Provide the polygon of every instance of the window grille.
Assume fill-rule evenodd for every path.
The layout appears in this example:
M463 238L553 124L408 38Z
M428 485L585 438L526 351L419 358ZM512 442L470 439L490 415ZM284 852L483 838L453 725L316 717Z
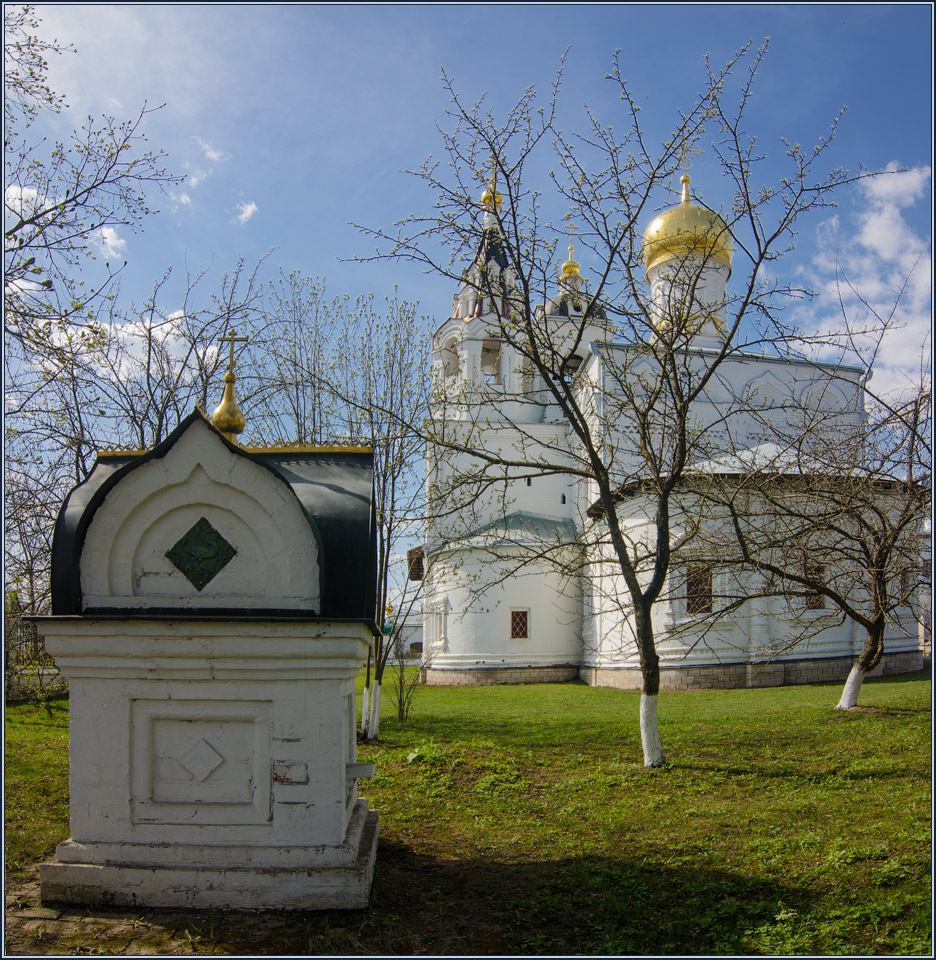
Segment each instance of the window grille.
M711 613L713 608L713 593L712 572L710 568L701 564L689 565L686 584L686 604L687 614L692 615Z
M512 610L510 616L510 633L511 639L524 639L528 637L528 610Z
M821 610L825 608L825 598L823 594L814 588L807 586L806 609L813 610ZM819 565L813 565L806 568L805 575L807 579L819 583L825 583L825 570L823 566Z

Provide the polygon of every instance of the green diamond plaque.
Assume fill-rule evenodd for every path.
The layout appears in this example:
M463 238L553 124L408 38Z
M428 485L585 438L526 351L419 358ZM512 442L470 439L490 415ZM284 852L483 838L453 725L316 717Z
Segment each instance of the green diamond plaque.
M206 518L201 517L165 555L199 592L225 567L236 554L236 549L225 540L223 536L214 529Z

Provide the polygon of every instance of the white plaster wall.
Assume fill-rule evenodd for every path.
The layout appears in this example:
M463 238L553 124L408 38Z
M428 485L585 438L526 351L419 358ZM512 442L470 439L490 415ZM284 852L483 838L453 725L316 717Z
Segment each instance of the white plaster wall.
M231 866L274 864L290 857L280 849L342 844L357 795L347 767L355 762L354 679L366 655L369 639L363 625L158 621L99 621L51 620L44 628L47 646L69 680L71 698L70 739L71 840L80 844L142 844L184 847L228 846L242 861Z
M429 543L463 537L514 512L520 511L558 520L574 519L576 515L575 482L567 475L549 471L569 460L566 425L530 424L522 429L488 427L480 439L482 448L505 459L529 463L529 467L486 467L481 460L462 453L447 453L443 462L428 465L427 475L445 512L428 520ZM459 433L457 427L451 436L458 443ZM466 442L478 442L477 438L466 438Z
M155 606L199 608L220 607L316 609L319 602L319 551L310 527L291 489L270 471L231 452L208 425L195 422L164 457L142 465L110 491L89 525L81 555L80 570L84 607L145 608ZM164 554L203 516L238 551L232 560L199 592Z
M575 663L581 660L581 587L578 577L565 574L559 567L577 568L578 550L569 549L555 556L556 565L543 561L530 563L520 548L512 547L502 550L507 559L499 559L484 550L456 550L434 561L431 589L425 600L427 643L424 647L424 660L436 669L482 666L528 666ZM529 610L529 637L514 639L510 637L510 610ZM442 619L444 637L440 637L432 618Z

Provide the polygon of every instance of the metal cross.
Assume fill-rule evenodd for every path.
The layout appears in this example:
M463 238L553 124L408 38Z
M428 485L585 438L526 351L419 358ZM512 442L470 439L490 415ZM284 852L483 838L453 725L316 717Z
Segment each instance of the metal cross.
M234 357L234 342L248 342L249 338L245 336L241 337L236 336L236 330L232 329L228 336L223 336L219 338L219 343L229 342L230 346L229 365L228 371L233 373Z
M688 175L692 165L692 158L701 156L703 152L701 148L691 145L689 141L684 139L681 144L679 150L679 166L682 167L684 174Z

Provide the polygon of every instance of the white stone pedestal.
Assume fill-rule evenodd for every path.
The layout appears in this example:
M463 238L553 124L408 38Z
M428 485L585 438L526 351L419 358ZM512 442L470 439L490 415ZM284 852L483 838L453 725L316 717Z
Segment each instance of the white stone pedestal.
M377 817L357 795L356 779L373 775L372 764L357 764L354 681L368 650L369 633L364 623L277 620L97 618L52 617L42 622L47 647L70 682L71 838L57 848L55 862L40 867L42 897L45 901L224 909L298 909L361 908L366 906L374 868L378 833Z

